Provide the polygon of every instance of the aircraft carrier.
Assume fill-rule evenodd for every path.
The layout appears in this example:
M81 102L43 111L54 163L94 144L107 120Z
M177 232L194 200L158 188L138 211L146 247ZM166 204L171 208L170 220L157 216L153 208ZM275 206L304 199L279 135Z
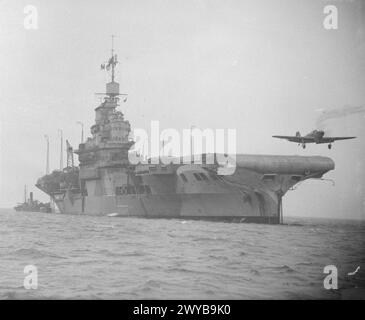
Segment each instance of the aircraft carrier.
M95 108L95 124L91 126L91 136L74 151L79 157L79 166L74 166L73 161L68 161L67 167L60 171L55 171L38 179L36 186L50 196L61 213L92 215L136 216L140 217L157 218L210 219L278 224L282 222L282 198L294 185L307 179L319 179L330 170L334 170L334 163L330 158L318 156L306 157L300 156L254 155L236 154L236 168L233 174L223 175L219 173L220 164L217 160L217 154L201 154L201 162L187 164L183 161L166 164L149 160L145 163L131 164L128 155L134 143L130 138L131 127L121 111L116 110L121 100L119 85L114 79L114 73L117 62L117 58L112 48L112 54L106 65L102 65L103 69L111 70L111 81L106 84L106 91L101 104ZM73 157L73 150L68 146L68 159ZM213 155L214 162L206 160Z

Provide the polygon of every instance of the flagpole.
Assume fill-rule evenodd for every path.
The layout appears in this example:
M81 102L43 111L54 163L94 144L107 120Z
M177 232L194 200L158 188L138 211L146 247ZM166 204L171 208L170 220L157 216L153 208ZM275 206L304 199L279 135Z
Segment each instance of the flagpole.
M81 143L83 143L84 139L84 126L83 122L79 121L77 121L77 124L81 125Z
M63 131L62 129L58 129L60 136L61 140L60 149L60 169L62 172L63 168Z

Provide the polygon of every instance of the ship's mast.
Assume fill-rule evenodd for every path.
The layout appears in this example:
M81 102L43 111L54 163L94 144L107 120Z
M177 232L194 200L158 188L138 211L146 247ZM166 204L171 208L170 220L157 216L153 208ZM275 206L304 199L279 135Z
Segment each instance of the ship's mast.
M60 140L61 138L60 143L60 169L62 172L63 168L63 131L62 129L58 129L58 131L60 135Z
M114 41L115 35L111 35L112 44L111 49L111 56L107 62L101 64L101 70L105 70L109 72L111 68L111 82L107 83L106 86L106 93L95 93L98 95L107 95L109 100L110 98L114 101L119 101L119 97L118 99L117 96L127 96L127 94L122 93L122 95L119 91L119 83L115 81L115 69L118 62L117 60L117 56L114 52ZM122 102L126 102L126 98L124 98Z
M112 35L111 34L112 42L111 56L112 62L112 82L114 82L114 72L115 72L114 68L116 63L114 55L114 37L116 36Z
M49 173L49 137L48 135L44 135L44 136L46 140L47 145L46 156L46 175L50 174Z

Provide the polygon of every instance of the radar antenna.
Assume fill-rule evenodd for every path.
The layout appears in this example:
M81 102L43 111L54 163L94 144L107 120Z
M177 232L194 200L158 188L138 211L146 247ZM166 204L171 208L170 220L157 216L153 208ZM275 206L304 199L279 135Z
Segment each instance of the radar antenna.
M106 84L106 93L95 93L98 95L105 95L105 94L111 98L116 100L120 99L115 97L119 96L125 96L125 97L122 102L126 102L127 98L127 94L123 93L119 93L119 83L115 82L115 68L118 62L117 60L117 56L114 52L114 41L115 35L111 35L111 56L108 61L101 64L101 70L104 70L109 71L111 68L111 82Z
M115 76L115 67L118 62L117 60L117 56L118 55L114 54L114 41L115 35L111 35L112 42L111 51L111 56L108 61L102 64L101 65L101 70L105 70L109 71L111 67L111 82L114 82Z

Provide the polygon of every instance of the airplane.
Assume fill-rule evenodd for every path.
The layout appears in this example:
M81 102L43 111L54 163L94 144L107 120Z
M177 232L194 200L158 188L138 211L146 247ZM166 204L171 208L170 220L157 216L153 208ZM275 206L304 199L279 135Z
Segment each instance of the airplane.
M299 146L301 144L304 150L306 147L306 143L312 143L321 144L328 143L328 148L331 149L332 147L332 143L335 141L340 140L353 139L357 137L327 137L323 136L325 135L324 131L320 130L315 130L304 136L301 136L300 132L298 131L295 136L285 136L275 135L273 136L274 138L285 139L291 142L297 142Z

